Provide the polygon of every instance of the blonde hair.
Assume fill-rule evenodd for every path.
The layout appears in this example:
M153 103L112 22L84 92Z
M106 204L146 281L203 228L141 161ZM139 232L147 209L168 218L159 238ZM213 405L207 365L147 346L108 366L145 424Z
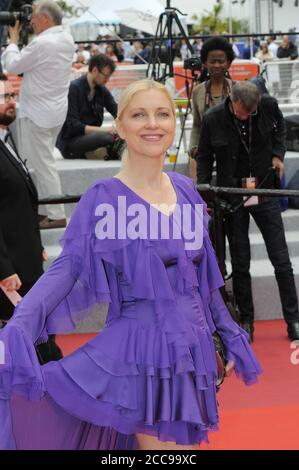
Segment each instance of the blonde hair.
M175 116L175 106L170 93L168 89L162 84L153 80L148 79L144 79L136 82L131 83L124 91L121 96L120 100L118 104L118 109L117 120L120 120L124 111L132 99L138 92L152 90L158 90L164 93L168 99L169 99L174 116Z

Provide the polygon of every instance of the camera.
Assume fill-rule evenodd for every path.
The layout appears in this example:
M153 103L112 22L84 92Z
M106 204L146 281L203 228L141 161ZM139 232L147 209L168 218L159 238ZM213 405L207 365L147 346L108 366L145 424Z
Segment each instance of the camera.
M25 4L20 7L20 11L16 12L0 12L0 25L14 26L16 23L16 21L21 21L19 22L27 28L30 24L32 12L32 6L29 4Z
M202 63L199 57L192 57L184 60L184 69L189 69L193 71L201 71L202 65Z

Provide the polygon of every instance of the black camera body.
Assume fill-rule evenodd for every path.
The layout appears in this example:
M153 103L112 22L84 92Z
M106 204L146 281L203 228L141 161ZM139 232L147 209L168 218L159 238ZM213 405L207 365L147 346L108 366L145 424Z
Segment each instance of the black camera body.
M202 63L199 57L191 57L184 60L184 69L189 69L193 71L193 72L197 71L201 71L202 65Z
M30 24L32 12L32 6L29 4L25 4L20 7L20 11L10 12L0 12L0 25L15 26L16 22L19 21L23 26L28 27Z

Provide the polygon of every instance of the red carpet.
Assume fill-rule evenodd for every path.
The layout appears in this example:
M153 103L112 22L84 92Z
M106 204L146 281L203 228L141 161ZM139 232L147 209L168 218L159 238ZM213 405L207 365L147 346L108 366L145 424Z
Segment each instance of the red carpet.
M287 449L292 450L299 450L299 344L295 349L291 349L291 344L286 335L286 327L284 321L262 321L256 322L254 349L264 371L257 385L247 387L239 380L233 376L226 379L218 396L220 408L220 432L210 434L210 444L200 446L204 449L218 450L222 449L263 450ZM86 334L68 335L58 337L58 342L66 355L90 339L94 335ZM291 364L291 354L293 359L296 364Z

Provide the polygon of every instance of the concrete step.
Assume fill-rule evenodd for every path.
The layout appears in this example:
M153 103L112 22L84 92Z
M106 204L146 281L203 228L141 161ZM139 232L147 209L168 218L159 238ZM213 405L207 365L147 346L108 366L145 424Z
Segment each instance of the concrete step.
M269 277L274 276L273 266L268 258L262 258L264 259L251 260L251 265L250 270L252 278L256 278ZM291 259L294 274L299 275L299 256L292 256ZM226 263L227 271L229 274L231 271L231 264L229 258Z
M283 318L278 287L274 276L262 276L254 277L254 271L256 270L251 269L252 275L252 289L255 313L255 320L270 320L279 319ZM299 273L295 277L295 281L297 289L297 292L299 292ZM230 284L230 281L227 283Z
M61 247L58 245L48 246L44 245L45 248L48 254L48 261L44 263L44 269L45 271L50 267L53 262L61 252Z
M282 217L284 225L285 231L294 231L299 230L299 210L289 209L283 212L282 213ZM252 217L250 219L250 225L249 232L252 233L259 233L259 229L256 224Z
M264 241L261 234L256 232L250 234L251 253L251 260L260 260L267 259L268 257L265 246ZM299 231L286 231L286 239L289 250L290 257L295 257L299 256ZM227 245L227 254L229 260L229 255L228 242Z
M286 183L288 183L291 178L296 172L299 168L299 152L289 151L287 151L285 155L284 163L285 169L285 175Z
M43 246L48 248L51 247L55 246L59 246L59 241L63 234L65 229L48 229L46 230L41 230L41 235Z

